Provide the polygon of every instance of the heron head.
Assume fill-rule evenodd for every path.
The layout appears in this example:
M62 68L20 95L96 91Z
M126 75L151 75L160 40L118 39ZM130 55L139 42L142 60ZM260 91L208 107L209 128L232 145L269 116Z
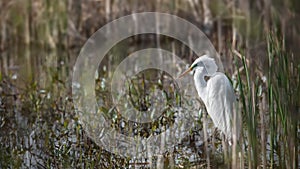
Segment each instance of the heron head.
M206 76L212 76L217 71L218 67L215 62L214 59L206 55L203 55L196 59L187 70L180 75L179 78L183 77L183 76L192 71L194 71L195 72L196 70L203 71L208 75Z

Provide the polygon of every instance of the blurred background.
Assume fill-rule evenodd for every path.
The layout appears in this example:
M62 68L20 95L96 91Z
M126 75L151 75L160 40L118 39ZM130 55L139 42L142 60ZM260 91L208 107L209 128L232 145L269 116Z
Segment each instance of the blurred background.
M232 166L243 168L299 168L300 140L300 56L300 0L294 0L211 0L171 0L155 0L151 1L141 0L0 0L0 163L0 168L149 168L149 159L140 161L121 157L107 151L93 142L79 124L72 102L72 70L81 48L89 37L96 31L107 23L123 16L139 12L162 12L176 15L194 24L206 34L219 53L224 67L224 71L231 80L239 101L240 112L243 116L243 131L238 160L229 160L218 136L205 147L200 139L203 134L201 127L202 123L199 118L199 127L192 130L190 135L172 152L164 154L162 160L154 159L154 163L163 163L164 168L218 168ZM190 63L197 58L188 47L169 37L150 35L137 35L123 40L110 50L99 67L99 76L95 78L97 96L108 106L111 101L108 97L108 80L116 65L129 54L140 49L151 47L160 47L170 51ZM170 112L155 123L147 125L132 124L126 121L126 127L139 126L130 131L146 137L156 132L156 128L162 128L172 124L174 112ZM160 78L164 79L160 72L150 73L151 75L146 83L152 84ZM116 127L124 121L117 112L109 116ZM145 76L138 76L136 82L136 91L145 90L137 85L144 80ZM101 108L103 112L108 112L109 106ZM137 99L143 92L135 92Z

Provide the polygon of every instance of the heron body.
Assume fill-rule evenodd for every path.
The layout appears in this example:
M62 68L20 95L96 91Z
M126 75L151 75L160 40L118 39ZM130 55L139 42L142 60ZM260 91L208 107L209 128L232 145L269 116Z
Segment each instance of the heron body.
M180 77L191 71L193 72L195 86L199 96L201 98L205 105L207 112L211 118L215 126L223 133L224 133L227 139L231 139L233 135L238 132L233 132L233 125L235 124L238 130L239 129L238 125L238 119L234 124L233 115L233 111L235 99L234 91L230 82L226 75L220 72L217 72L218 67L215 63L214 59L204 55L204 56L197 58L187 71L183 73ZM205 81L205 77L208 76L209 80Z

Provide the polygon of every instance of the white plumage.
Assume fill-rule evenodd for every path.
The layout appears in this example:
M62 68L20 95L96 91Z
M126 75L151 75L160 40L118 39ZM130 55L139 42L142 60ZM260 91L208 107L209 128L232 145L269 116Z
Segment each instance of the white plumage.
M218 68L213 58L211 58L205 55L195 60L188 70L183 73L180 77L184 76L186 74L191 71L193 71L194 79L195 86L199 96L203 101L206 107L207 111L211 118L215 126L223 133L224 133L228 140L234 136L232 135L237 133L237 139L240 128L239 124L240 122L238 114L237 119L234 123L233 114L234 104L236 100L232 86L229 80L226 75L220 72L216 72ZM236 124L237 132L233 132L233 125ZM205 80L205 76L209 77L208 81Z

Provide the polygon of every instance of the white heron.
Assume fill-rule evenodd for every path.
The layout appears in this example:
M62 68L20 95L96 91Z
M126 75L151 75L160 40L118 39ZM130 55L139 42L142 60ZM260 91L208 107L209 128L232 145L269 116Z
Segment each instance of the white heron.
M234 124L233 113L234 104L236 100L232 86L229 80L226 75L220 72L216 72L218 68L213 58L211 58L207 55L203 55L194 61L192 65L188 69L179 76L179 78L183 76L192 71L193 73L195 86L199 96L201 98L205 105L207 112L210 116L215 126L225 135L228 140L232 139L234 134L238 138L240 128L238 124L240 123L239 116L237 116ZM237 131L235 133L233 129L235 124ZM205 80L205 76L209 76L209 80Z

